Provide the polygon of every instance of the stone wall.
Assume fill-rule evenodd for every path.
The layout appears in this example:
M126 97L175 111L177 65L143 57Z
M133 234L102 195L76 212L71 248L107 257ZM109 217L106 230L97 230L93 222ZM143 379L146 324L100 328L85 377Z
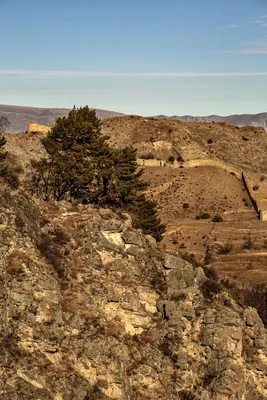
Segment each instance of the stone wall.
M186 168L191 168L203 166L207 166L216 167L224 170L230 173L233 173L240 178L241 178L242 174L242 172L239 168L228 163L226 163L220 160L206 159L202 159L204 160L198 159L200 160L192 160L182 163L183 167ZM182 164L176 163L180 166Z
M230 173L233 173L240 178L241 178L242 174L242 170L237 167L219 160L206 159L202 159L192 160L185 162L181 163L175 160L173 164L166 162L162 160L151 159L145 160L147 159L137 159L137 163L142 166L153 167L160 167L179 168L182 166L185 168L191 168L205 166L215 167L220 168Z
M138 165L143 166L152 167L156 167L171 166L171 165L166 163L166 162L162 160L150 159L137 159L137 161Z
M47 133L51 130L52 126L53 125L49 126L45 125L41 125L38 123L34 122L30 122L28 125L28 133L36 133L34 132L43 133Z
M267 200L263 200L258 198L253 189L255 183L255 179L252 179L248 177L246 172L244 172L239 168L231 164L224 162L220 160L206 159L202 159L192 160L181 163L175 160L173 164L160 160L151 159L147 160L143 159L137 159L137 162L140 166L155 167L180 168L182 166L185 168L205 167L203 166L212 167L216 167L224 170L230 173L234 174L243 181L246 190L255 209L258 214L261 221L267 221ZM258 179L260 177L257 175Z

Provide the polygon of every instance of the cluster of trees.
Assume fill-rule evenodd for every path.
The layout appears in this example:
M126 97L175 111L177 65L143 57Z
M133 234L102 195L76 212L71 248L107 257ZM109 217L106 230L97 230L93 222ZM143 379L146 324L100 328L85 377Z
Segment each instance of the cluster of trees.
M101 121L96 117L95 110L91 110L88 106L81 108L73 108L67 117L58 118L55 125L42 141L47 152L47 156L38 161L32 161L33 172L33 190L36 195L46 200L53 199L58 201L71 198L84 203L89 203L114 206L131 213L135 227L142 229L144 233L152 235L159 242L165 230L165 226L157 216L156 205L153 201L147 199L144 192L148 185L141 180L143 170L139 169L136 160L136 150L131 147L116 149L110 147L105 136L101 135Z

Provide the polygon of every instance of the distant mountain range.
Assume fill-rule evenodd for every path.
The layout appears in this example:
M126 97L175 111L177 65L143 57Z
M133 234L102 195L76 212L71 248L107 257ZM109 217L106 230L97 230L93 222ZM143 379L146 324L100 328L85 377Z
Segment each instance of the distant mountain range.
M70 110L69 109L53 108L42 108L30 107L7 105L0 105L0 116L6 116L9 120L11 124L8 129L9 132L22 132L26 131L29 122L37 122L42 125L50 125L54 124L56 118L62 117L67 115ZM111 111L97 109L96 112L97 116L101 119L110 118L118 116L122 116L124 114Z
M172 116L158 115L154 117L162 119L162 118L179 120L187 122L225 122L237 126L261 126L267 128L267 111L266 113L252 114L231 115L225 117L216 115L204 116L203 117L186 115L182 116Z
M54 123L56 118L66 116L70 110L61 108L42 108L7 105L0 105L0 116L7 116L11 124L8 131L13 132L19 132L26 131L29 122L37 122L42 125L50 125ZM233 115L224 117L216 115L204 116L203 117L186 115L182 116L171 116L159 115L153 117L155 118L160 118L180 120L187 122L226 122L233 125L240 126L262 126L267 128L267 111L266 113ZM97 118L103 119L115 117L124 115L124 114L116 112L99 109L96 109Z

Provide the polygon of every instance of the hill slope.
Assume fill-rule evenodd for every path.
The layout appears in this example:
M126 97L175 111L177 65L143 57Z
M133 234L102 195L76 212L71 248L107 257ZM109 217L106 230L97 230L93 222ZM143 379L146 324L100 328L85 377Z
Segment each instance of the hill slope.
M18 106L4 105L0 105L0 116L7 116L11 124L8 131L13 132L23 132L27 130L27 124L32 121L37 122L42 125L50 125L54 124L56 118L68 115L69 109L53 108L41 108ZM122 115L121 113L114 112L105 110L97 109L96 112L98 117L102 119Z

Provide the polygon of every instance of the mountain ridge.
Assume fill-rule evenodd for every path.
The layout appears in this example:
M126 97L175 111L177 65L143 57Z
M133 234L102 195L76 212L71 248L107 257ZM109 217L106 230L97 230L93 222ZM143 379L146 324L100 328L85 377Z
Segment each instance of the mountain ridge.
M26 131L29 122L36 122L42 125L50 125L54 124L56 118L62 117L67 115L70 109L66 108L51 108L37 107L21 106L0 104L0 116L7 116L11 123L9 129L10 132L21 132ZM215 122L226 122L233 125L240 126L253 126L264 127L266 131L267 123L267 112L261 112L263 113L251 114L235 114L227 116L214 115L202 116L182 115L184 116L171 115L173 116L160 115L152 116L152 118L160 119L179 120L186 122L206 122L210 123ZM101 109L96 109L96 114L100 119L104 119L116 117L124 116L127 115L119 112Z
M171 116L161 115L154 116L154 118L165 119L169 119L180 120L186 122L226 122L233 125L240 126L263 126L266 130L267 122L267 112L263 113L251 114L235 114L227 116L214 115L202 116L197 116L187 115L179 116L175 115Z
M8 118L10 122L10 125L8 129L9 132L22 132L27 130L27 126L29 122L36 122L42 125L50 125L54 124L56 119L60 117L67 116L70 110L71 109L65 108L52 108L32 107L24 106L8 105L0 104L0 116L4 116ZM96 109L97 117L101 119L110 118L117 116L123 116L124 114L117 112L106 110L100 109Z

